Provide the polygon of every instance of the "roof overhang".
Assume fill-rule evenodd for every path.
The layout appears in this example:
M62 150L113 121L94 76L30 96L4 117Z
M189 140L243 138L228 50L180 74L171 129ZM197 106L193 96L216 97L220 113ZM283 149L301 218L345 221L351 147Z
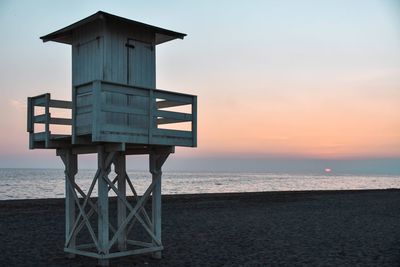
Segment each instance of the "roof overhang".
M54 32L41 37L40 38L44 42L51 41L63 43L68 44L72 44L72 34L74 30L87 24L98 20L109 21L113 21L119 23L125 27L128 27L134 29L139 29L148 33L154 34L155 38L155 45L159 44L176 39L183 39L186 35L186 34L173 31L161 28L147 24L132 20L121 17L101 11L98 12L90 16Z

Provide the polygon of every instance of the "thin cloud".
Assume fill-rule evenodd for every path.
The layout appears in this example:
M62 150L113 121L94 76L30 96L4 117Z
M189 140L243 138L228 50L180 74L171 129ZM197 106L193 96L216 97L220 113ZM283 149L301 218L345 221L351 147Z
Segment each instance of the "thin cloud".
M15 99L11 99L7 102L9 102L9 105L15 109L20 110L25 110L26 108L26 103L23 101Z

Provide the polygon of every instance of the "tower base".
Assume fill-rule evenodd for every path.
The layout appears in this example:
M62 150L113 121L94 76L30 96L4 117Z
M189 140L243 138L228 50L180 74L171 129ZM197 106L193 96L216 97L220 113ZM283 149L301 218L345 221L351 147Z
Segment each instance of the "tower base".
M57 155L61 157L65 167L66 196L65 201L65 212L66 223L64 251L73 255L80 255L97 258L101 266L108 266L109 259L126 256L151 253L156 258L161 258L161 252L163 248L161 240L161 189L162 167L169 155L174 152L174 146L151 146L131 147L127 150L124 145L116 145L104 144L96 146L57 149ZM138 195L133 184L126 171L126 155L149 154L149 170L153 179L141 197ZM78 154L96 153L98 157L98 168L89 188L86 193L78 185L75 180L78 169ZM117 218L110 217L109 198L110 190L117 196ZM140 224L142 235L147 236L148 240L135 240L130 238L132 230ZM151 217L146 209L146 204L151 197ZM97 182L98 195L97 199L91 197ZM116 175L112 180L109 178L112 164ZM127 197L127 191L131 191L133 197Z

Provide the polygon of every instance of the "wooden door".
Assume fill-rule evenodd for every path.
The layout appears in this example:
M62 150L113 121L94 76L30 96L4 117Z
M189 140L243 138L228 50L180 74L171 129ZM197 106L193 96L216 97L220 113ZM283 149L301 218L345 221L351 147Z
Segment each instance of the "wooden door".
M145 43L130 39L128 39L127 44L128 55L127 56L127 82L129 85L133 85L141 87L151 88L155 88L155 50L153 45Z

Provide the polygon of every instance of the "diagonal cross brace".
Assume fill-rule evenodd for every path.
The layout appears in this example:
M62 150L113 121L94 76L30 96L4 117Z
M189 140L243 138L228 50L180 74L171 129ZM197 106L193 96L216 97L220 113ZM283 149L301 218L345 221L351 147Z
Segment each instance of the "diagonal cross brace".
M89 202L90 198L92 192L97 179L98 179L99 171L98 171L93 179L89 189L88 193L84 198L84 203L80 206L79 199L75 200L76 204L78 207L80 211L78 216L75 221L74 225L65 243L65 247L68 247L71 240L73 236L75 236L82 229L77 230L78 228L78 224L83 215L85 209L88 202L93 204L91 201ZM72 188L71 191L72 189L75 195L76 193L75 188L79 188L80 189L79 187L74 181L70 180L69 183ZM84 219L81 221L86 224L86 220ZM83 190L82 193L80 192L82 196ZM76 191L80 191L82 190L78 190Z
M110 242L109 248L113 247L112 246L115 242L120 234L129 222L135 215L140 208L141 207L145 204L147 200L154 187L155 183L154 180L147 189L143 195L139 200L133 209L122 223L117 231L114 235ZM159 245L161 245L161 242L158 240L156 240Z
M65 247L68 247L72 237L76 235L81 229L84 223L87 226L91 236L97 248L99 249L98 243L93 230L90 224L89 218L88 214L94 209L97 213L97 208L90 199L93 190L97 180L99 176L103 176L109 171L112 160L114 156L114 153L109 153L105 160L106 166L105 171L101 171L101 169L98 169L92 182L87 195L80 189L78 185L67 176L70 181L70 187L71 185L74 192L74 196L76 204L80 211L72 229L72 230L67 238L65 243ZM84 203L80 206L79 199L76 194L75 187L79 193L84 197ZM91 209L87 215L85 209L88 202L91 206ZM78 223L82 217L81 225ZM116 231L111 225L112 230ZM64 161L63 157L64 156L60 155L63 160Z
M126 198L124 198L118 190L111 182L107 177L103 177L106 181L111 187L116 194L130 211L131 212L129 216L127 218L131 215L136 217L137 219L152 238L154 240L158 243L157 244L161 245L161 244L157 239L152 231L146 224L143 220L138 213L138 211L142 208L145 203L143 200L142 203L140 198L134 209L127 201ZM124 224L125 220L120 227L115 234L116 235L119 231L123 232L122 231L126 226L126 224ZM111 248L114 242L112 240L109 245L109 248ZM138 203L140 202L143 204ZM137 205L141 204L140 205L140 206Z
M139 199L139 197L128 175L126 173L126 179L131 190L133 194L135 200L138 201ZM153 225L144 207L141 207L140 211L141 211L146 221L147 225L151 228L153 228ZM136 220L136 218L134 218L132 222L129 226L127 230L127 236L133 227Z
M92 203L91 206L91 208L87 214L89 220L94 213L94 212L98 213L97 207L98 201L96 201L93 205L93 203L89 198L89 204ZM82 228L85 224L83 220L81 220L81 221L77 228L77 233L79 233ZM115 233L116 231L116 230L110 223L109 225L111 231ZM113 179L112 183L115 184L116 180L117 182L117 177ZM86 196L83 191L81 194L83 197L87 197ZM110 192L111 188L111 187L109 187L108 189ZM76 186L78 186L77 184Z
M71 183L68 183L68 184L73 192L74 193L73 195L76 203L80 211L81 216L83 216L83 218L92 238L94 243L95 243L96 247L98 247L98 242L95 236L94 232L86 215L79 202L79 199Z

